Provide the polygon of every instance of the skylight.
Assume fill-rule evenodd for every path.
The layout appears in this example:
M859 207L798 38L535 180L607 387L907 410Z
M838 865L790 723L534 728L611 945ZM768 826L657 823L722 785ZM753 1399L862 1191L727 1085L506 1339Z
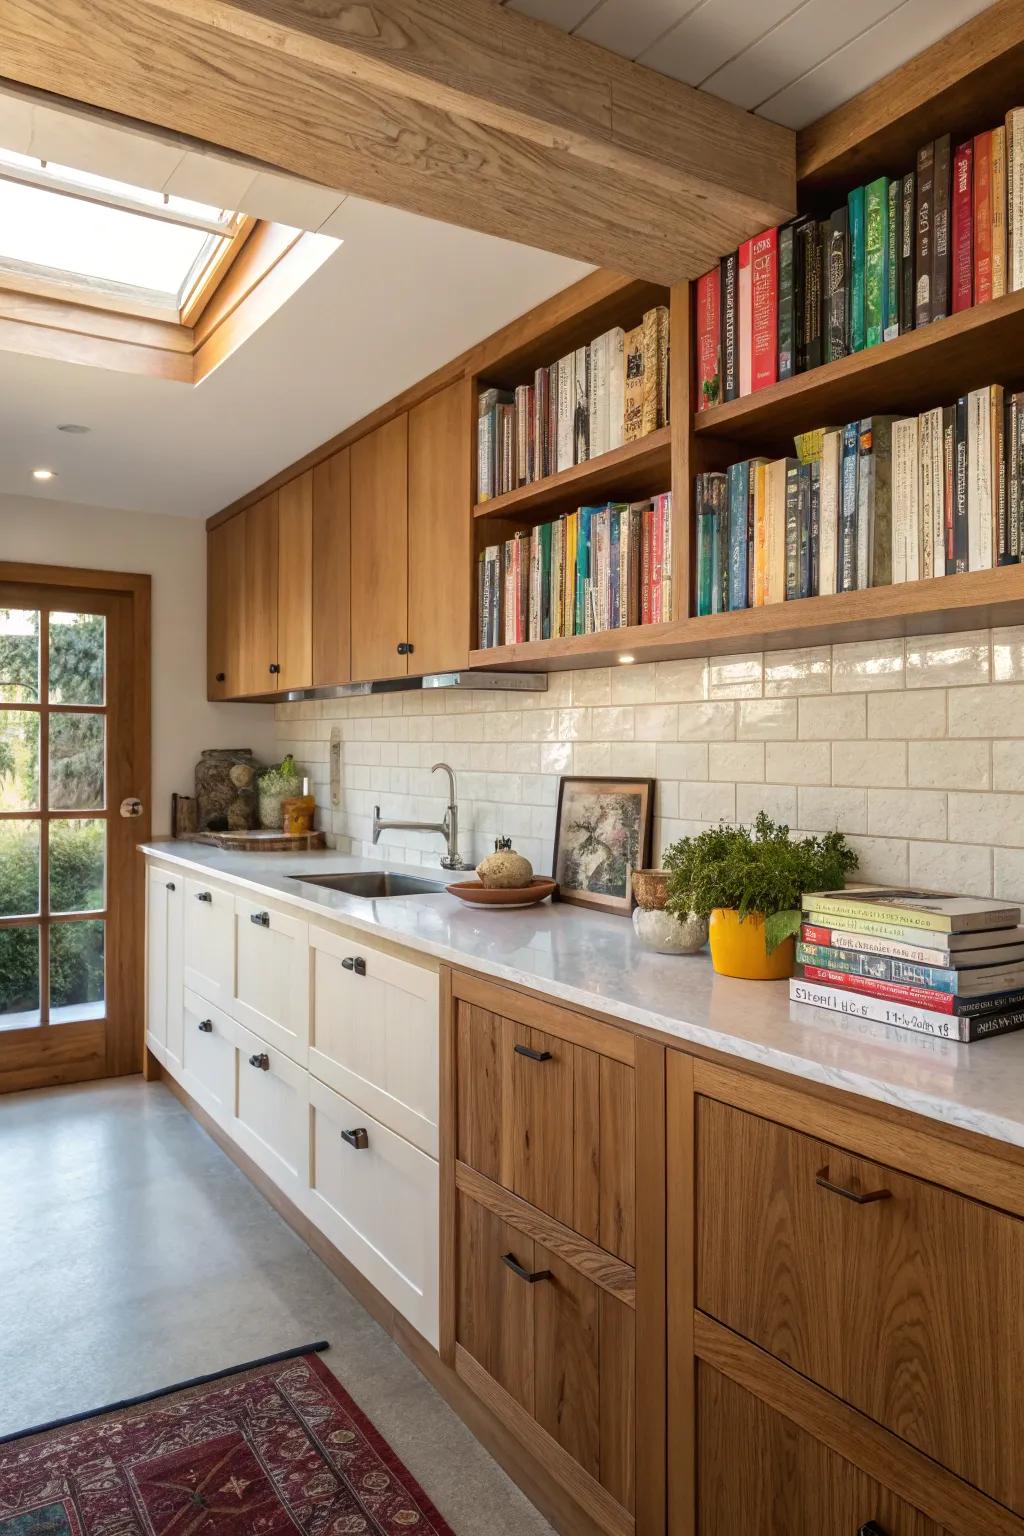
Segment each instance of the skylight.
M9 273L12 269L127 289L177 310L204 268L234 232L238 220L234 213L0 150L0 263Z

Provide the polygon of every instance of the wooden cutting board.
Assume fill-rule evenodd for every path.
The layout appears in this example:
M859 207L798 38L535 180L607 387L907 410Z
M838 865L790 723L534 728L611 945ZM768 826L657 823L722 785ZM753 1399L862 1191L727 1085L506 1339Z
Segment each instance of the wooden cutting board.
M303 834L287 834L279 830L209 831L195 834L184 840L218 847L235 851L249 851L266 852L287 851L296 852L320 850L326 847L325 835L321 830Z

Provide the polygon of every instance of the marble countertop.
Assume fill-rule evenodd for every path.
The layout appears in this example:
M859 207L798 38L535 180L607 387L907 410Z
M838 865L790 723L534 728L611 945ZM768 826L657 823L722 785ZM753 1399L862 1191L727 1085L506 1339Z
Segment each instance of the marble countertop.
M303 910L500 980L515 982L566 1002L646 1027L670 1039L693 1043L1024 1147L1024 1031L965 1046L789 1002L787 982L745 982L714 975L707 953L692 957L657 956L641 948L628 920L560 904L500 912L468 908L446 893L373 901L302 883L292 875L401 868L386 861L367 861L328 850L309 853L234 853L199 844L169 841L140 845L144 853L268 895ZM434 880L445 872L419 867L403 871Z

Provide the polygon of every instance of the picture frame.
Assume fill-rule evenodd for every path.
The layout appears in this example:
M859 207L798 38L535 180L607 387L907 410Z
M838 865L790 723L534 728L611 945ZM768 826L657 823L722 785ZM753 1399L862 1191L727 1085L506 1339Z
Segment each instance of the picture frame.
M552 872L562 901L596 910L628 916L633 908L632 872L649 865L653 830L654 780L649 778L592 777L571 775L560 777L557 807Z

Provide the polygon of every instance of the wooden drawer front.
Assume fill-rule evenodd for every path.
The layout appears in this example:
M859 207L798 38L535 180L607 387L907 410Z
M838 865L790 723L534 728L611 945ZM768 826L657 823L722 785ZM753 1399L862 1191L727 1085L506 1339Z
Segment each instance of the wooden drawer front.
M439 1204L437 1163L347 1099L311 1077L312 1171L307 1212L324 1234L436 1349L438 1341L438 1250ZM355 1147L343 1139L342 1132L365 1132L365 1146Z
M303 1066L307 1062L309 1043L309 947L307 923L241 897L236 897L236 981L233 1013L244 1024Z
M241 1026L237 1024L237 1084L234 1119L230 1130L238 1143L283 1191L299 1201L307 1194L309 1178L309 1106L308 1073L281 1051Z
M550 1251L460 1191L458 1198L458 1253L457 1342L535 1421L625 1509L633 1509L635 1339L633 1310ZM531 1283L514 1272L503 1259L510 1254L526 1273L547 1272L547 1278Z
M579 1045L459 1000L457 1018L457 1155L459 1159L627 1262L634 1259L634 1176L635 1148L634 1069Z
M188 878L185 883L184 947L185 951L185 985L205 999L225 1008L231 1007L234 990L235 967L234 926L234 896L229 892L203 881Z
M438 1156L438 1079L439 989L437 973L376 950L360 938L348 939L312 927L309 938L313 949L313 1009L310 1071L433 1158Z
M1004 1504L1024 1515L1024 1457L1019 1453L1024 1426L1024 1222L742 1111L702 1098L698 1110L697 1306L826 1388ZM860 1204L820 1185L819 1177L853 1194L889 1192L886 1198Z
M738 1385L702 1362L698 1368L698 1536L851 1536L873 1521L883 1536L943 1536L942 1528Z
M184 993L183 1025L180 1070L169 1059L165 1064L197 1102L221 1124L227 1126L233 1120L237 1026L224 1012L191 991Z

